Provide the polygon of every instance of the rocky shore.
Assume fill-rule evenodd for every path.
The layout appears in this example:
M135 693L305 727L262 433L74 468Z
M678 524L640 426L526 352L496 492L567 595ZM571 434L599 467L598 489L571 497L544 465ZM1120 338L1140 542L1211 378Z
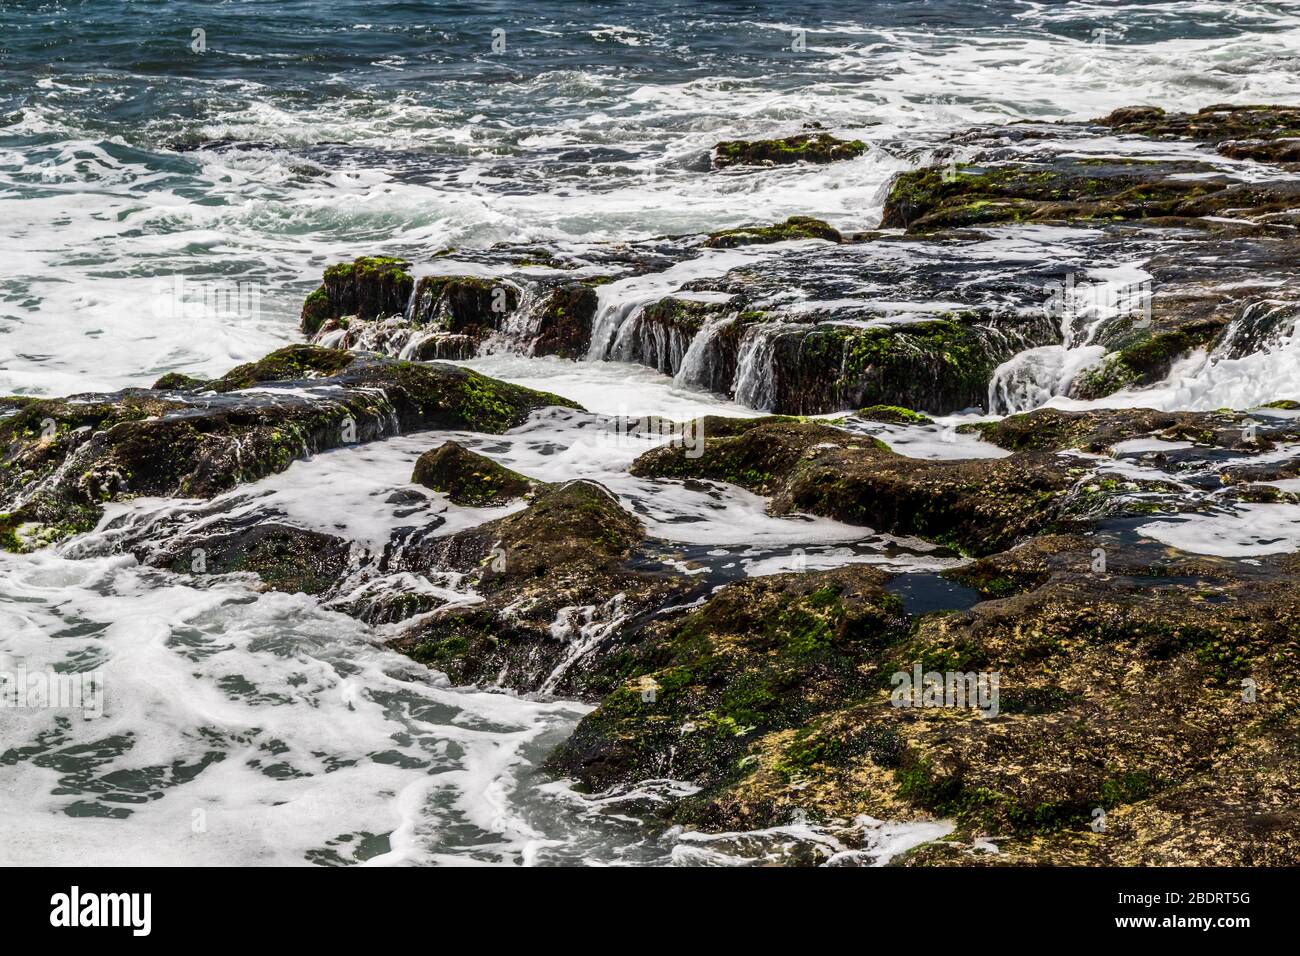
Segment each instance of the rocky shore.
M254 573L266 588L311 594L328 607L391 628L391 646L459 683L582 700L595 707L549 758L552 771L593 792L671 778L690 791L654 810L668 824L737 832L810 819L852 844L857 819L950 821L951 833L897 858L898 865L1286 865L1300 860L1300 394L1270 394L1241 407L1165 411L1141 400L1189 361L1234 362L1275 349L1292 331L1300 306L1300 108L1215 106L1187 115L1134 106L1089 123L1024 123L972 129L933 146L931 164L894 178L879 230L848 235L810 217L618 246L447 252L421 264L374 254L330 266L301 311L302 343L208 381L172 373L148 389L62 398L0 397L0 548L79 547L77 535L98 527L105 546L177 573ZM758 576L724 575L703 556L665 560L649 514L626 489L575 476L558 481L502 461L485 436L509 436L545 415L578 415L584 428L627 427L560 397L489 378L453 362L504 350L531 357L639 363L750 408L753 417L636 425L665 438L628 457L625 477L717 504L739 488L790 521L824 519L919 543L950 560L940 574L856 561ZM383 541L362 541L272 512L237 512L228 497L319 455L429 433ZM747 165L851 161L867 147L814 130L771 142L717 144L705 175L735 175ZM933 705L898 695L899 675L996 675L991 707ZM191 512L133 524L124 507L149 498L185 499ZM944 596L938 609L912 598L919 590ZM1040 408L1052 398L1094 405Z

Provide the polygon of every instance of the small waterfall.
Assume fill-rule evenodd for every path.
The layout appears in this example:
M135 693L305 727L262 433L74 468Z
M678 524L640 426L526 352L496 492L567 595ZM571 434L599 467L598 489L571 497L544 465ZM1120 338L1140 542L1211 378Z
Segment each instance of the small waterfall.
M1029 349L1013 356L995 370L988 387L988 411L997 414L1010 414L1032 410L1054 397L1066 395L1077 374L1101 360L1107 349L1094 343L1099 335L1110 323L1138 316L1135 325L1150 324L1150 275L1135 265L1090 270L1089 275L1099 280L1078 285L1072 272L1061 281L1047 284L1043 289L1047 297L1044 307L1048 315L1059 319L1062 343Z
M738 319L736 314L709 319L691 341L679 364L673 383L679 387L712 391L724 391L731 383L720 383L718 374L722 359L718 352L718 336L726 329L734 325Z
M593 324L591 338L587 357L589 361L599 361L609 358L617 336L622 327L632 315L643 308L647 300L637 299L620 299L613 294L614 284L598 289L598 308Z
M1078 373L1101 359L1106 352L1103 346L1087 346L1070 349L1055 344L1026 350L999 366L995 371L989 385L989 411L996 414L1013 414L1032 410L1045 404L1053 397L1066 394Z
M319 332L310 338L311 344L326 348L347 348L348 329L341 327Z
M400 348L397 358L404 360L414 360L424 346L441 334L439 331L421 330L410 332L405 344Z
M1281 399L1300 401L1300 319L1295 302L1267 300L1251 304L1232 324L1211 354L1197 353L1174 365L1166 379L1144 391L1144 403L1157 407L1208 410L1223 408L1247 409Z
M597 647L629 618L625 606L626 594L619 592L603 605L573 606L562 608L549 629L553 638L566 644L564 655L540 687L540 692L544 694L553 693L564 675L578 662Z
M772 327L759 325L748 328L740 344L735 383L735 398L738 403L762 411L770 411L776 406L776 382L773 347L771 341Z
M499 352L513 352L529 354L539 333L543 314L548 298L534 285L520 286L510 283L518 295L516 307L504 315L498 328L483 341L479 349L479 354L491 354Z
M433 317L431 313L434 305L441 293L440 276L425 276L418 279L414 284L402 317L408 325L427 324Z
M687 333L676 327L651 320L647 315L646 306L641 306L620 327L609 351L609 357L617 361L638 363L655 369L667 375L675 375L682 363L691 341Z
M1292 334L1300 317L1300 303L1283 299L1265 299L1249 303L1235 320L1228 326L1215 350L1213 358L1239 358L1275 345Z
M703 278L723 276L732 269L773 254L761 247L744 247L739 249L706 250L696 257L676 264L660 272L632 276L603 285L597 291L598 301L587 359L594 361L610 358L621 328L646 305L680 291L690 282Z

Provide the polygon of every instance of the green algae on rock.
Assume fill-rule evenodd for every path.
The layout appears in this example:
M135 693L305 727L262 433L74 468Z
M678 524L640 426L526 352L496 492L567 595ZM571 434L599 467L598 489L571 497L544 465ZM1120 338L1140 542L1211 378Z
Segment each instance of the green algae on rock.
M860 140L842 140L824 132L801 134L785 138L747 141L743 140L724 141L715 145L712 152L712 161L715 168L724 168L734 166L765 166L786 165L801 162L820 164L859 157L867 150L866 144Z
M891 819L950 818L958 825L952 838L907 855L905 864L1070 863L1084 848L1098 863L1280 862L1295 849L1295 751L1293 694L1300 662L1293 558L1276 561L1265 572L1243 575L1232 562L1174 556L1157 563L1108 539L1113 559L1108 573L1093 572L1095 539L1063 536L1006 553L1011 562L998 570L1017 582L968 612L905 617L876 569L850 568L765 578L727 586L687 616L662 620L616 659L621 682L554 755L551 766L594 790L657 776L688 780L702 789L663 811L673 821L714 830L751 830L802 819L825 823L862 814ZM918 664L928 670L999 674L998 712L989 717L969 708L898 707L888 687ZM1233 839L1256 792L1273 814L1251 828L1259 842ZM1233 775L1249 755L1268 756L1243 782ZM968 852L992 837L1007 857ZM1092 832L1099 808L1109 816L1104 838ZM1248 676L1259 695L1247 703L1238 684ZM1232 795L1221 808L1209 794Z
M1212 224L1202 217L1228 217L1248 224L1294 213L1300 206L1300 187L1292 179L1241 179L1208 160L1157 160L1115 156L1082 158L1060 154L1012 161L998 150L998 129L971 130L967 141L988 143L975 162L928 167L900 174L893 183L883 211L882 226L922 233L945 228L1029 221L1161 221L1210 229ZM1287 107L1225 109L1212 107L1200 114L1171 116L1150 108L1128 108L1098 122L1122 131L1154 136L1184 136L1219 146L1221 152L1290 155L1288 141L1241 143L1225 139L1233 134L1295 135L1291 125L1300 110Z
M589 280L563 283L549 292L540 310L536 335L531 346L531 354L538 356L554 355L565 359L579 359L585 357L589 348L593 321L598 307L598 296L594 286Z
M437 448L422 454L417 461L411 478L412 482L445 494L454 504L472 507L487 507L504 504L528 494L534 490L537 483L481 455L474 453L455 441L447 441Z
M1120 133L1163 139L1187 139L1215 146L1219 152L1235 158L1254 159L1272 162L1292 162L1300 160L1296 147L1300 144L1300 107L1269 105L1246 106L1216 103L1193 113L1168 113L1159 107L1147 106L1121 108L1094 122Z
M984 440L1010 451L1058 451L1075 449L1094 454L1107 452L1114 444L1136 438L1153 438L1171 442L1189 441L1210 447L1258 452L1271 448L1274 441L1292 439L1300 435L1296 428L1284 423L1267 433L1251 434L1250 426L1257 423L1248 413L1229 410L1210 412L1169 412L1146 408L1100 409L1073 411L1051 408L1041 408L1030 412L1008 416L1000 420L960 426L960 430L978 433Z
M1207 164L1187 161L1115 160L1088 161L1060 157L1042 163L1012 162L986 166L929 167L900 174L893 183L883 211L882 226L920 233L941 229L1014 222L1088 220L1102 221L1155 219L1169 217L1192 218L1237 210L1253 216L1300 204L1300 192L1285 183L1246 185L1232 182Z
M896 534L915 535L979 555L1006 548L1020 538L1074 522L1064 511L1067 495L1079 479L1069 473L1069 460L1055 455L1029 453L998 459L932 461L899 456L875 439L849 434L825 424L777 422L760 423L733 436L705 433L704 454L689 459L682 449L667 446L645 453L632 464L632 474L647 477L708 478L727 481L772 498L770 509L774 514L812 513Z
M925 415L907 408L891 405L873 405L861 408L852 413L854 417L864 420L890 424L913 425L933 425L933 420Z
M470 575L483 603L448 607L424 618L395 641L395 648L446 673L459 683L490 683L519 690L599 697L612 685L607 663L615 648L636 637L636 620L681 596L685 586L679 577L632 569L625 565L646 534L642 525L599 484L576 480L562 486L543 486L527 509L447 537L417 536L403 543L391 568L402 570L449 569Z
M1155 334L1107 354L1099 364L1084 371L1073 384L1072 392L1076 398L1092 399L1105 397L1123 388L1136 388L1153 384L1162 380L1167 376L1178 358L1213 342L1222 331L1222 325L1213 324L1192 328L1180 328Z
M181 573L221 574L254 573L268 590L321 595L335 587L349 568L350 543L336 536L294 527L274 521L266 521L250 526L238 521L219 520L206 526L199 538L182 537L161 552L136 555L152 565Z
M414 280L409 271L411 263L391 257L362 256L350 263L340 263L326 269L322 285L307 297L302 311L300 324L303 332L311 336L328 320L351 316L366 320L403 313L414 286Z
M39 400L0 420L0 507L6 515L4 543L13 547L16 535L41 543L94 526L104 502L146 495L207 498L245 482L284 470L294 459L347 444L373 440L396 430L443 427L498 433L522 423L534 409L553 405L576 407L564 398L498 382L461 367L375 359L344 351L291 346L235 371L227 385L238 388L254 382L279 393L273 397L241 392L200 396L132 389L110 395ZM333 367L341 370L324 378L302 378L305 371Z
M766 735L804 726L813 716L868 691L861 664L906 633L899 599L882 588L889 575L856 565L823 573L777 575L729 585L696 611L655 624L644 638L610 662L613 670L626 676L551 759L551 766L597 789L658 776L691 780L705 788L704 794L675 809L673 814L707 824L720 822L692 812L691 805L702 803L746 773L745 753Z
M1045 317L1009 320L973 311L968 313L949 313L904 324L864 328L824 323L780 326L767 339L772 355L772 410L790 414L819 414L879 404L923 408L941 414L982 406L987 400L989 380L997 367L1022 349L1060 337Z
M710 248L730 248L748 245L807 239L819 239L837 243L842 242L843 238L839 231L822 220L807 216L790 216L783 222L768 226L748 226L711 233L703 245Z

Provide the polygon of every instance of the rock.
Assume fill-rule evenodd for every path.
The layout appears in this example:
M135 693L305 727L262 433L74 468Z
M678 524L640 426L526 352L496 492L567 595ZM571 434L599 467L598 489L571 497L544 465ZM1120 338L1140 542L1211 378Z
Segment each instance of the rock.
M768 226L751 226L711 233L704 245L711 248L728 248L746 245L805 239L820 239L836 243L843 242L841 233L822 220L806 216L790 216L784 222Z
M447 441L436 449L426 452L417 460L411 481L445 494L454 504L471 507L487 507L504 504L530 493L536 488L535 482L483 456L470 451L456 441Z
M1188 238L1156 252L1142 267L1152 276L1141 310L1136 308L1104 323L1093 340L1108 350L1107 356L1077 376L1069 391L1073 397L1092 398L1106 396L1121 388L1137 389L1166 379L1175 362L1199 348L1223 358L1239 358L1278 342L1290 329L1294 303L1300 302L1300 286L1292 277L1290 264L1300 252L1296 240L1259 235L1239 236L1208 235Z
M784 414L811 415L878 404L920 408L940 415L985 405L991 376L1000 363L1034 343L1058 334L1044 316L990 321L988 316L974 311L901 324L864 328L826 324L782 327L768 335L771 358L770 400L765 409Z
M744 755L767 736L806 725L812 717L868 691L862 666L907 632L899 600L882 588L889 575L860 565L825 572L764 577L726 586L697 611L650 626L644 638L620 658L615 669L624 675L618 686L551 757L550 766L596 790L656 777L689 780L705 789L692 803L704 802L745 774ZM716 823L705 814L690 814L692 822ZM854 750L871 749L873 742L864 737Z
M202 392L211 386L208 380L179 373L168 373L156 380L150 389L158 391L174 391L186 393Z
M1262 221L1269 215L1300 208L1300 184L1287 180L1248 183L1235 181L1209 163L1110 158L1084 159L1055 155L1036 162L989 161L986 165L958 164L948 167L929 167L900 174L893 182L882 216L882 226L920 234L938 229L1011 222L1088 220L1095 221L1176 219L1183 221L1231 213L1234 218Z
M1071 396L1087 400L1105 397L1123 388L1137 388L1157 383L1166 378L1176 361L1194 350L1211 344L1223 330L1224 326L1217 322L1155 334L1108 354L1101 363L1084 371L1071 385Z
M271 382L300 381L329 377L342 371L352 364L355 355L342 350L297 344L284 347L258 361L239 366L214 381L202 383L203 389L222 393L244 389Z
M523 422L534 409L551 405L575 407L565 399L496 381L456 366L414 364L294 345L234 371L213 385L217 391L258 382L273 394L242 393L189 396L134 389L112 394L36 401L0 422L0 522L15 532L22 525L44 526L40 543L93 527L103 502L142 496L210 497L241 483L281 471L297 458L349 443L367 441L402 430L441 427L500 433ZM324 378L275 380L274 375L296 376L333 363L343 370Z
M1189 139L1218 147L1225 155L1233 155L1232 149L1244 140L1264 144L1293 141L1300 136L1300 107L1268 105L1242 106L1221 104L1208 106L1195 113L1168 113L1156 107L1135 107L1119 109L1094 122L1120 133L1157 138ZM1256 158L1252 156L1239 156L1235 158Z
M309 336L317 332L326 320L349 316L367 320L403 313L414 286L414 280L409 272L410 263L391 257L360 257L353 262L334 265L325 271L323 284L306 299L301 316L301 330Z
M541 691L565 696L598 697L611 687L610 661L618 658L618 648L635 639L638 621L656 608L682 599L683 581L671 575L630 569L626 563L644 537L644 528L602 486L578 480L565 485L541 488L527 509L447 537L416 535L391 548L386 571L451 570L469 574L483 603L443 608L415 625L393 642L397 649L448 674L457 683L493 684L525 692Z
M895 534L916 535L978 555L1001 551L1022 537L1076 524L1065 506L1080 476L1071 474L1069 457L1025 452L1008 458L943 461L915 459L897 455L877 441L817 423L764 422L735 435L710 434L707 421L701 426L705 440L702 456L687 458L684 448L665 446L645 453L632 464L632 474L645 477L713 479L727 481L772 498L769 510L774 514L813 513Z
M570 282L553 289L544 301L538 319L537 332L530 349L534 356L554 355L562 358L577 359L585 357L589 347L593 322L598 304L598 296L595 288L589 282Z
M423 276L416 284L410 317L416 327L433 328L478 340L497 328L508 314L514 311L519 302L518 289L504 281L464 275Z
M956 819L965 840L998 833L1012 837L996 858L922 854L908 862L1008 862L1065 863L1082 859L1114 865L1259 863L1294 852L1296 844L1283 809L1300 783L1282 755L1295 751L1294 718L1285 702L1296 679L1294 560L1273 560L1266 572L1241 572L1231 561L1197 558L1150 562L1148 553L1127 557L1122 544L1107 541L1108 573L1089 573L1092 541L1080 540L1057 555L1051 577L1032 591L980 605L967 614L923 619L910 643L899 648L894 660L929 659L938 668L1000 671L1003 706L998 720L945 720L941 711L911 711L897 780L913 803ZM1252 816L1258 839L1241 840L1241 828ZM1105 833L1090 833L1100 810L1105 812ZM1249 677L1253 701L1241 690ZM1248 754L1253 767L1241 777Z
M1284 138L1271 140L1241 140L1221 143L1218 147L1218 152L1235 159L1247 159L1271 164L1288 165L1300 164L1300 138Z
M413 361L434 361L438 360L461 361L473 358L477 353L482 338L477 332L473 335L456 333L436 332L431 334L423 335L408 340L408 347L402 349L398 352Z
M1297 433L1289 423L1267 425L1242 412L1167 412L1144 408L1096 409L1075 412L1051 408L1042 408L1026 413L1008 416L998 421L959 426L962 431L976 432L985 440L1011 451L1056 451L1078 449L1092 454L1105 453L1114 445L1135 438L1153 438L1168 441L1192 441L1208 447L1257 452L1272 447L1272 441L1285 440ZM1256 425L1256 438L1248 441L1249 427Z
M609 358L645 365L673 376L680 370L691 343L709 321L719 319L732 311L725 303L693 300L687 293L670 296L646 305L623 324L610 351ZM724 334L715 344L715 350L710 362L708 382L726 380L723 390L729 388L735 371L738 337L734 334Z
M481 254L487 267L501 270L503 275L490 277L474 274L443 274L396 280L394 273L381 272L372 264L388 260L360 260L329 267L325 284L305 301L303 328L314 345L371 352L412 360L462 360L474 357L488 337L499 333L529 354L581 358L586 354L597 304L596 286L609 280L603 277L577 279L554 273L575 268L579 264L532 247L500 246ZM662 268L669 264L637 260L632 250L596 250L591 258L623 268L630 259L638 271ZM357 314L344 311L362 296L347 291L358 284L368 303ZM541 266L550 271L539 277L530 269ZM390 281L397 283L391 290L380 285Z
M1263 863L1284 861L1296 850L1297 722L1288 703L1300 673L1300 600L1294 593L1295 558L1271 559L1264 569L1242 573L1234 562L1165 554L1158 564L1111 539L1109 572L1092 573L1092 538L1060 537L1009 552L1028 571L1002 597L960 612L905 618L879 571L858 567L750 580L725 587L687 617L660 621L618 663L623 681L553 755L552 767L595 790L657 776L686 780L702 789L663 811L674 821L715 831L760 829L804 819L823 824L864 814L885 819L953 819L958 830L949 838L906 854L904 865ZM917 669L945 674L997 676L996 697L931 701L940 706L898 706L899 677ZM1253 700L1242 699L1241 679L1252 680ZM972 850L992 838L1000 854ZM1102 812L1106 831L1092 832Z
M202 537L174 539L162 552L137 551L137 559L180 573L215 574L245 572L256 573L266 588L277 591L322 595L337 585L349 567L349 543L337 537L286 525L273 521L264 521L250 526L238 521L221 521L203 529Z
M866 151L866 144L859 140L846 141L822 132L795 135L787 138L749 141L738 140L719 142L712 150L712 160L714 168L723 168L740 165L753 166L772 166L806 162L817 164L858 157Z
M861 408L853 413L854 417L864 420L890 424L911 425L933 425L933 420L927 416L903 407L888 405L874 405Z

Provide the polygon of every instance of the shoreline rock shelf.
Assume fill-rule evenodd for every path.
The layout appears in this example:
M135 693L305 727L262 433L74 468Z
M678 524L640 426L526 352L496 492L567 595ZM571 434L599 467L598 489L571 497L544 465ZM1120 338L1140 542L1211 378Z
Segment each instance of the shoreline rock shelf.
M1300 183L1294 178L1300 109L1214 106L1190 115L1134 106L1093 122L979 127L951 139L952 162L899 175L890 187L881 230L851 235L809 217L581 251L504 246L424 263L371 255L329 267L301 311L307 338L210 381L172 372L150 388L64 398L0 397L0 548L28 552L95 528L108 504L153 497L197 499L205 520L118 527L98 544L183 575L200 547L209 573L241 573L385 628L391 647L461 683L581 700L594 707L550 756L550 770L596 792L669 777L691 787L653 810L665 822L718 831L757 830L805 818L850 836L852 819L951 820L954 832L904 854L900 865L1286 865L1300 858L1300 534L1300 424L1293 395L1271 395L1249 408L1170 412L1142 406L1142 393L1198 351L1232 362L1274 347L1295 327ZM573 401L489 378L447 361L505 349L525 355L641 363L756 409L754 418L705 417L689 426L702 445L650 444L593 480L542 480L479 435L515 437L548 415L587 415ZM643 497L656 491L697 494L717 513L746 494L791 526L829 520L945 556L940 572L854 559L767 575L711 577L711 568L673 557ZM222 512L222 494L284 473L295 461L414 434L430 439L388 505L396 518L374 542L275 512ZM1044 284L1090 267L1149 277L1146 311L1092 309L1079 320L1043 309ZM1091 348L1073 376L1027 398L1133 396L1129 407L1018 411L1015 361ZM783 140L718 144L716 167L850 160L866 147L812 132ZM900 705L895 678L914 673L998 676L996 708ZM955 434L985 457L908 457L906 439L939 434L938 416L973 408L1005 414L968 418ZM1170 157L1096 155L1078 147L1103 135L1169 145ZM927 583L968 593L966 602L922 609L899 596ZM1242 519L1209 547L1180 531ZM1065 253L1025 254L1034 243L1067 247Z
M1087 400L1158 384L1180 360L1199 353L1234 360L1277 342L1290 326L1300 295L1294 271L1300 215L1300 180L1291 164L1260 153L1292 148L1297 110L1285 107L1211 107L1193 115L1138 106L1089 123L1026 123L974 128L939 146L952 160L895 176L884 203L882 230L848 234L809 216L792 216L782 223L740 225L704 236L669 237L578 252L503 245L483 254L447 253L434 262L439 275L417 278L406 261L372 256L333 266L304 306L302 328L318 344L366 349L410 359L463 359L494 351L645 364L677 379L679 385L716 392L762 412L823 415L870 405L896 405L935 415L973 409L1000 413L1034 407L1031 398L989 388L995 371L1032 350L1092 348L1061 381L1026 380L1033 368L1006 371L1005 385ZM1007 247L1016 231L1036 225L1069 226L1066 254L1041 241L1037 261ZM1142 151L1099 153L1088 144L1116 132L1135 144L1176 143L1180 156L1153 158ZM661 296L642 292L644 280L695 259L702 265L676 286L665 277ZM1122 264L1144 278L1116 284L1089 280Z

